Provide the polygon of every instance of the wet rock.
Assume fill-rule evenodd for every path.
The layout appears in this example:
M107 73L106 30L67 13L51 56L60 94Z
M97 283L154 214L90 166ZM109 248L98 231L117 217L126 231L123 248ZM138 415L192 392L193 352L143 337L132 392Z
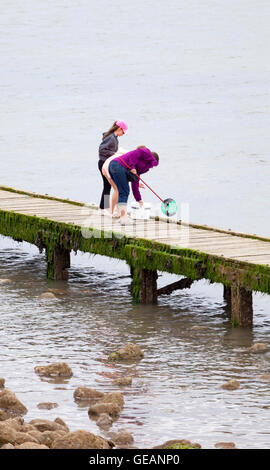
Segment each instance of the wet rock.
M36 406L40 409L44 409L49 410L55 408L59 406L57 403L49 402L44 402L40 403Z
M124 430L118 433L114 432L111 432L109 435L113 442L118 446L128 446L133 444L134 440L134 439L131 433L129 433Z
M132 377L126 376L127 377L123 377L115 378L117 379L113 380L113 384L115 385L122 386L128 386L132 385Z
M84 387L82 386L77 388L74 392L73 397L74 395L74 400L80 402L80 401L85 402L94 402L101 399L103 396L104 398L104 393L101 392L97 390L88 387Z
M20 425L20 429L18 429L24 432L29 432L35 430L36 428L32 425L28 423L25 423Z
M40 295L39 296L38 298L42 300L45 299L56 299L56 295L55 297L54 293L47 291L45 292Z
M112 417L117 419L121 412L124 405L124 399L123 395L119 392L109 392L104 395L98 402L90 406L88 413L90 417L94 417L102 414L103 413L107 414Z
M35 428L33 426L33 430L29 430L28 433L30 436L34 437L37 441L38 442L40 443L43 433L42 433Z
M7 413L0 409L0 422L8 419L9 417Z
M32 419L29 424L32 424L37 430L41 432L50 431L56 431L61 430L66 431L66 427L59 423L55 421L53 421L42 419Z
M32 435L28 433L21 432L17 431L15 435L15 441L18 445L22 444L26 442L30 442L39 443L39 441Z
M12 427L5 424L5 420L4 422L0 422L0 447L5 444L12 443L10 444L15 444L16 442L16 430L12 428Z
M112 425L113 423L113 419L109 415L105 413L101 413L101 414L97 420L96 423L100 428L104 430L108 430Z
M124 347L114 352L109 355L109 359L114 360L138 360L144 357L144 353L143 352L139 346L133 343L127 343Z
M88 413L90 417L97 416L105 413L114 418L118 418L120 416L121 410L122 410L120 406L114 403L97 403L95 404L90 406Z
M13 445L17 444L17 445L21 444L25 442L33 442L38 443L38 440L33 436L26 432L23 432L23 424L19 420L13 419L9 419L0 423L0 446L9 443Z
M250 352L254 353L258 353L266 351L268 349L266 344L264 343L256 343L251 347L249 348Z
M229 380L223 384L220 388L227 390L235 390L239 388L240 386L240 385L239 381L232 379L230 380Z
M22 417L18 416L19 417L11 418L7 419L4 424L6 425L4 426L8 426L16 430L16 431L20 431L27 432L27 430L23 428L25 427L24 423L24 419Z
M0 390L5 388L5 379L4 378L0 378Z
M68 433L64 436L56 439L53 443L51 448L54 449L110 449L113 444L106 440L101 437L97 436L92 433L85 431L80 430Z
M171 440L167 441L163 444L158 446L153 447L153 449L197 449L201 448L201 445L197 443L192 443L191 441L183 439L178 439L174 440Z
M44 293L52 293L58 295L66 295L66 292L63 290L56 288L48 288L46 292Z
M45 445L44 445L32 442L24 442L23 444L17 445L16 444L15 449L48 449L50 448Z
M15 446L10 443L6 443L8 444L4 444L1 448L1 450L4 449L15 449Z
M226 449L235 449L236 447L235 448L235 443L231 442L219 442L215 444L215 448Z
M270 382L270 374L265 374L261 376L260 375L260 379L267 382Z
M3 389L5 390L0 391L0 410L2 410L8 417L12 417L20 415L23 415L27 413L27 409L18 399L14 393L7 389Z
M122 394L123 393L117 392L108 392L110 393L106 393L103 397L98 403L112 403L116 404L122 409L124 406L124 398Z
M65 431L69 432L69 429L67 425L61 418L57 417L54 421L56 423L62 426L64 430L67 430Z
M0 280L0 284L5 284L10 283L13 281L11 279L5 278L1 278Z
M66 432L61 430L56 430L58 431L46 431L42 433L41 434L39 441L39 443L47 446L50 448L55 440L64 436L67 434Z
M60 363L53 363L47 366L36 366L34 369L37 374L41 376L50 377L68 377L68 378L72 377L73 373L71 368L69 367L67 363L62 363L58 362Z

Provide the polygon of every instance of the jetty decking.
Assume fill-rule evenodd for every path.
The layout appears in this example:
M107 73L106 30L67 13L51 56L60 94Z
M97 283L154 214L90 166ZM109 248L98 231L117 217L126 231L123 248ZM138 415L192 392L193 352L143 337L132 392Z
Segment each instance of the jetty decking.
M232 323L245 326L252 324L253 313L252 304L252 290L270 294L270 239L211 228L206 226L189 225L156 217L149 220L136 220L133 225L121 226L118 221L99 214L96 206L54 197L0 186L0 234L11 237L15 240L28 242L36 245L40 251L46 250L48 279L67 279L70 265L70 254L71 250L94 253L124 260L130 265L132 278L132 294L135 301L145 303L156 303L159 294L168 294L174 290L190 287L193 281L205 278L212 282L222 283L224 287L224 295L231 308ZM164 271L185 277L163 289L157 289L157 271Z

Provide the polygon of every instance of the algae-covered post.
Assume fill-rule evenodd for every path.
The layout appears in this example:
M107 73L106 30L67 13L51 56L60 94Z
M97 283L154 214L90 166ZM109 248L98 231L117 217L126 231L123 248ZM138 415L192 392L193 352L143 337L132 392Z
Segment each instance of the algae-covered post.
M47 268L47 276L49 279L60 280L68 280L68 272L67 270L70 266L70 250L64 248L59 246L56 246L50 250L46 248Z
M231 286L231 318L232 322L235 326L239 325L240 326L251 326L253 322L253 314L252 295L252 291L247 291L249 290L237 285Z
M156 270L143 269L136 266L132 269L133 278L132 289L133 301L146 304L153 304L157 303L157 280L158 276Z

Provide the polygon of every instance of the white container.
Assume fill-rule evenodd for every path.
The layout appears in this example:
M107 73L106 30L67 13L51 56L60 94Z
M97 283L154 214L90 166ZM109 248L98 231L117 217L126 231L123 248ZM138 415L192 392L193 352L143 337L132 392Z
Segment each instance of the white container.
M150 219L151 208L151 204L149 203L144 203L142 207L140 207L139 203L135 201L131 203L131 209L130 214L132 219L142 219L146 220Z
M148 220L149 219L150 219L151 212L152 206L150 203L144 203L143 205L144 215L144 219Z

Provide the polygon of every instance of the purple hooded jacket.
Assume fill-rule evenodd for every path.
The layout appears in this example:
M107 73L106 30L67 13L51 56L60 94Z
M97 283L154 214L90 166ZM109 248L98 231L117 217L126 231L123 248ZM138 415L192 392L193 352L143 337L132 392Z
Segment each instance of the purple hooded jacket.
M120 157L117 157L113 160L118 162L122 166L127 170L127 166L120 160L120 158L127 164L130 169L136 169L138 175L145 173L151 168L158 165L158 162L153 155L151 151L147 148L141 148L136 150L128 152ZM140 201L142 198L139 189L139 179L135 182L131 182L133 194L136 201Z

